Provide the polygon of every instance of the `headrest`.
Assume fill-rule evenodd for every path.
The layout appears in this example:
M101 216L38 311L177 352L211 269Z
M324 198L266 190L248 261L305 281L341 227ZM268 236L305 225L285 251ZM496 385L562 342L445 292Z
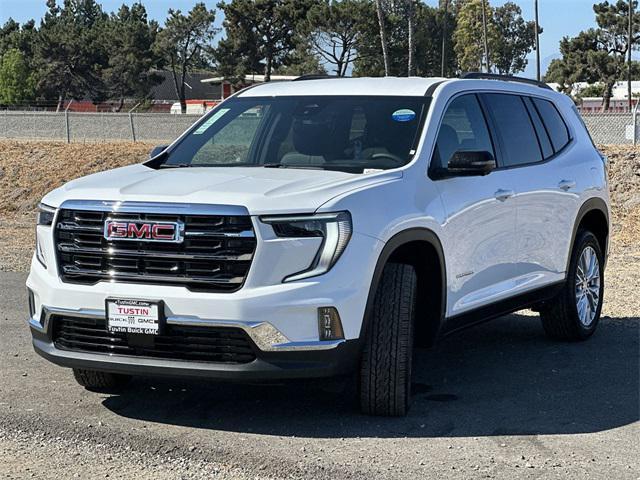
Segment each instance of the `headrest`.
M451 157L460 147L458 136L454 128L446 124L442 124L437 139L437 146L442 166L445 167Z

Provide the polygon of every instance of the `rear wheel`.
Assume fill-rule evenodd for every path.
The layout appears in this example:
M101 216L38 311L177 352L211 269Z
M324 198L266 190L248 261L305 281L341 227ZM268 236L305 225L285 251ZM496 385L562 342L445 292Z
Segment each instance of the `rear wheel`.
M405 416L410 405L413 343L413 334L417 281L416 273L413 266L393 263L385 266L383 273L374 298L374 303L364 348L360 371L360 402L363 413L384 416Z
M567 340L583 340L591 336L596 329L601 313L604 288L603 254L597 239L590 231L582 230L577 234L567 275L567 281L561 292L553 299L544 303L539 310L545 332L551 338Z
M118 391L127 385L130 381L131 377L127 375L80 369L73 369L74 378L80 385L91 391L108 392Z

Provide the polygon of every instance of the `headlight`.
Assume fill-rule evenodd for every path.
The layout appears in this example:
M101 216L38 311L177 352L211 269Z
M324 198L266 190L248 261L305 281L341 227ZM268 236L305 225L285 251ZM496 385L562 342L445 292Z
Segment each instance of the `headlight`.
M38 205L37 218L37 226L51 226L55 217L56 209L41 203ZM36 228L36 243L35 254L38 261L42 264L44 268L47 268L47 262L42 243L43 240L38 228Z
M37 225L51 226L56 212L55 208L48 206L42 203L38 204L37 219Z
M352 232L351 215L347 212L289 216L276 216L262 217L261 221L271 225L275 233L279 237L293 238L310 237L322 237L322 243L312 263L308 269L286 277L283 281L288 282L307 278L323 274L332 268L345 249L350 239Z

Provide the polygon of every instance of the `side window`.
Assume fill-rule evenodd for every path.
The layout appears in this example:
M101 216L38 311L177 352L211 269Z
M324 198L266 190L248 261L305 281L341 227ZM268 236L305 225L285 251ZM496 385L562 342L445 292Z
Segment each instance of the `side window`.
M541 120L541 119L537 110L534 106L530 97L522 97L525 103L536 132L544 158L546 159L552 156L554 152L552 145L545 127Z
M494 120L502 141L503 165L508 166L523 165L542 161L542 154L533 125L522 98L516 95L502 94L485 94L486 103Z
M539 99L532 99L545 125L556 153L569 143L569 135L567 126L554 105L550 101Z
M495 156L493 147L483 112L475 94L459 96L451 102L446 111L440 127L436 143L436 165L446 169L449 160L455 152L462 150L467 151L487 151Z

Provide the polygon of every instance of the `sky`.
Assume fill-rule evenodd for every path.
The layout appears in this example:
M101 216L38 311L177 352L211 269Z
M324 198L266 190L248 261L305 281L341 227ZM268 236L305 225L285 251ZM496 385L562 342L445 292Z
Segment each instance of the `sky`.
M557 56L559 51L558 45L563 36L574 36L581 31L596 26L592 7L594 0L539 0L539 11L540 25L545 29L540 38L540 47L543 64L549 63L548 57ZM4 23L10 17L20 22L33 18L40 19L46 11L46 0L0 0L0 24ZM198 0L140 0L145 6L150 17L163 23L169 8L180 9L187 12ZM521 6L524 18L533 20L533 8L534 0L511 0ZM98 0L106 11L114 11L123 3L131 4L134 0ZM204 0L208 7L214 9L219 0ZM493 6L505 3L505 0L490 0ZM438 5L438 0L425 0L427 4L433 6ZM221 24L222 18L219 14L215 24ZM530 63L527 73L532 72L533 62Z

